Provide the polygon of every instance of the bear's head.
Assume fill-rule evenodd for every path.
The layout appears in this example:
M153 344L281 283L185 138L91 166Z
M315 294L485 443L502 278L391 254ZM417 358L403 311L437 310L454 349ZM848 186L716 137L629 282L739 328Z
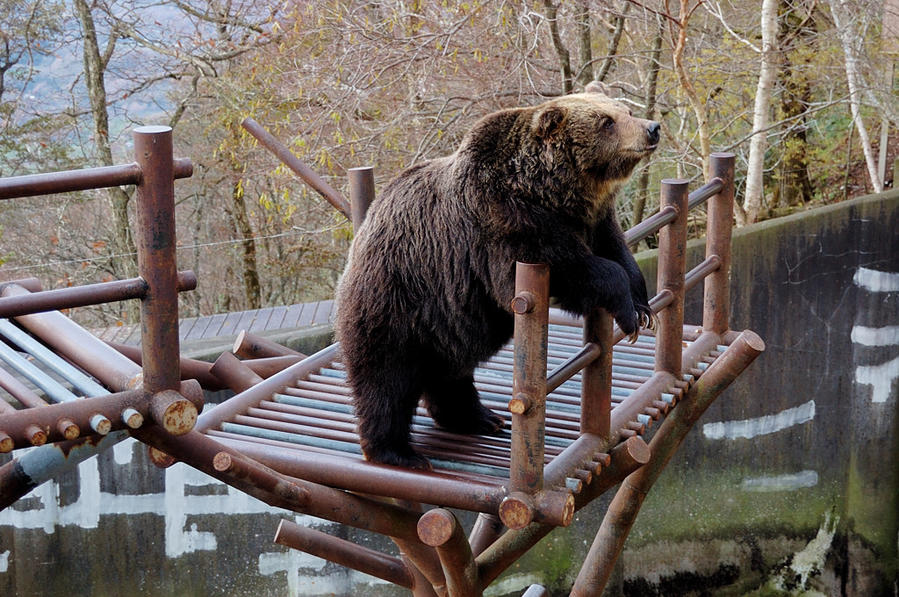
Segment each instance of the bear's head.
M544 162L549 169L566 172L595 187L596 197L601 203L612 196L619 186L627 179L638 162L655 150L659 142L660 126L658 122L634 117L631 110L623 103L611 99L591 84L584 93L562 96L532 108L530 126L533 141L541 150Z
M661 125L657 122L634 117L631 110L624 104L614 100L588 86L588 91L557 98L536 107L532 117L532 129L535 136L550 151L564 149L573 158L580 173L608 181L627 178L640 159L650 154L658 145Z

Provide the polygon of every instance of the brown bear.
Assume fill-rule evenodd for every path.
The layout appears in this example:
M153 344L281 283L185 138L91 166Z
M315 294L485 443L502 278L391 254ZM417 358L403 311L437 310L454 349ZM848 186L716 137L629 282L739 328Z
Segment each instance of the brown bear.
M563 309L582 316L602 306L614 316L623 332L632 334L651 317L644 279L625 243L615 216L614 195L640 159L654 151L659 141L659 123L633 117L627 107L596 91L555 98L538 106L501 110L478 121L452 155L419 163L400 173L373 203L351 246L350 256L337 293L336 331L353 391L363 452L369 461L427 469L430 463L410 446L410 422L421 397L436 423L451 432L478 434L495 432L503 425L503 419L481 404L472 378L476 366L500 349L512 336L515 261L549 264L551 293Z

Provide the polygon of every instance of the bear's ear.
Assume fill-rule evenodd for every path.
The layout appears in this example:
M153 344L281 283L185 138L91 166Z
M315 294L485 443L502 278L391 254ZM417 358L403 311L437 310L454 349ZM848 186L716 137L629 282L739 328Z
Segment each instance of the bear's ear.
M591 93L600 95L606 98L610 98L610 89L603 83L599 81L594 80L587 84L584 91L587 93Z
M550 140L556 136L562 128L568 115L566 107L558 106L548 106L541 111L538 115L536 124L534 130L536 136L540 139L546 141Z

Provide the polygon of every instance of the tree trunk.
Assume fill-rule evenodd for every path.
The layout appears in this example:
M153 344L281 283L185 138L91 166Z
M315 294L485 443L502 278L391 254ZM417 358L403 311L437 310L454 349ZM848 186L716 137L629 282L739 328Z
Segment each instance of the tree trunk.
M242 277L248 309L261 309L261 289L256 256L256 245L245 202L241 179L237 179L232 186L230 214L235 233L243 239L241 260L242 264Z
M780 110L779 119L791 123L782 138L781 160L777 174L777 185L774 190L775 199L773 203L779 207L790 207L804 205L813 199L814 189L809 175L807 153L807 107L811 104L812 98L808 75L808 58L803 58L799 69L793 62L791 40L798 39L800 47L815 43L815 22L810 18L801 18L789 0L781 0L778 18L781 27L778 37L778 45L782 53L781 76L777 78L780 86Z
M860 113L860 76L859 65L861 52L859 46L863 41L851 21L851 12L845 0L830 0L828 1L844 54L851 113L861 143L870 180L875 193L882 193L883 185L878 174L876 162L868 133Z
M777 0L763 0L761 11L761 33L762 37L761 62L754 107L753 134L750 140L750 149L748 161L743 220L740 225L750 224L756 221L764 199L764 160L767 143L767 131L770 121L770 99L776 76Z
M686 71L683 60L687 39L687 31L691 10L689 6L689 0L680 0L680 10L676 24L676 36L672 59L679 82L685 93L696 118L704 179L708 179L710 170L710 163L709 158L711 151L710 133L708 119L708 114L705 103L698 95Z
M111 31L107 47L101 56L93 15L86 0L74 0L74 4L83 34L83 48L84 78L87 89L94 124L95 142L98 160L102 166L114 165L109 137L109 128L104 77L107 64L115 45L116 33ZM113 244L114 254L118 256L111 261L115 276L122 278L134 277L137 272L135 245L131 233L128 216L128 204L130 200L130 194L120 187L113 187L106 190L113 214Z
M660 24L655 37L651 54L646 97L646 109L644 117L650 120L654 120L655 114L657 85L660 68L660 61L662 42L662 28ZM648 163L644 167L639 179L638 191L633 204L632 226L642 221L647 197L650 173Z
M627 13L631 5L630 2L626 2L623 7L622 12L616 17L615 24L615 28L607 50L605 58L596 79L601 82L605 80L610 70L616 56L618 47L625 28L626 18Z
M587 0L581 0L578 9L577 19L576 17L579 43L579 56L581 66L579 70L578 81L583 88L594 79L594 75L592 51L592 40L590 24L590 14Z
M549 23L552 41L560 63L562 78L563 90L563 94L570 94L573 90L572 73L570 59L570 54L563 42L559 31L558 20L558 7L553 4L552 0L544 0L544 4L546 8L546 17Z

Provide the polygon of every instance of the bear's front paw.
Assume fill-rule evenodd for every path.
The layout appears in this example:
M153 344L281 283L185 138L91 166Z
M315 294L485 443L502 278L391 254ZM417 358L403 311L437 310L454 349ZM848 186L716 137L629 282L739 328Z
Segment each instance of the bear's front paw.
M627 296L619 308L611 312L620 329L633 341L639 330L640 319L640 315L634 307L633 301Z
M386 448L374 450L370 448L363 448L363 452L367 460L371 462L401 467L427 471L432 470L432 465L428 460L410 447L399 450Z
M639 324L640 328L651 330L656 330L658 326L658 316L654 313L649 305L645 304L638 304L636 309L639 320Z

